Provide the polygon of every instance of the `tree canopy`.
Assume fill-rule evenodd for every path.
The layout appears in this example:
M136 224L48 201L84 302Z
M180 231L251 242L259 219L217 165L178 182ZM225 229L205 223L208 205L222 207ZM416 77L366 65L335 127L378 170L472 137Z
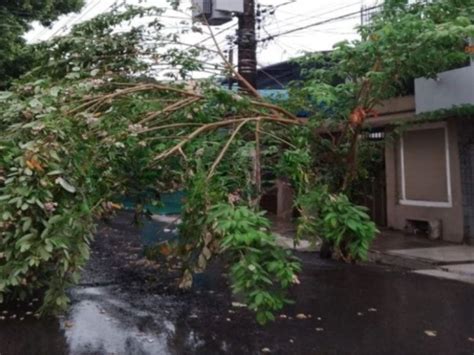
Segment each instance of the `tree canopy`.
M30 68L33 53L31 53L25 45L25 41L23 36L30 27L31 22L38 21L43 25L48 26L61 15L80 10L84 3L84 0L42 0L38 1L26 0L4 0L0 5L0 29L2 33L0 40L0 88L5 88L13 78L17 78L23 73Z
M342 134L336 139L321 140L321 146L314 148L322 154L315 164L325 171L330 171L327 181L332 186L346 190L351 188L351 182L357 175L356 152L361 130L367 117L378 115L374 110L383 100L406 93L407 84L419 77L435 77L438 73L469 63L469 56L465 49L470 37L474 37L474 4L472 0L444 0L429 2L418 2L407 6L407 1L387 1L367 24L359 28L361 39L350 42L346 41L336 44L334 50L323 55L310 53L299 60L304 69L305 81L295 84L290 97L291 106L297 105L312 113L312 123L326 127L335 126ZM326 162L322 161L329 155L319 150L334 152Z

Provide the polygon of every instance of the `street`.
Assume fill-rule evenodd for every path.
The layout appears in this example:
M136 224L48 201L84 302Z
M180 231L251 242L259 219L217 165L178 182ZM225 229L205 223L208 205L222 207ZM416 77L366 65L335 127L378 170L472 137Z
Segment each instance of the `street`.
M303 271L300 277L301 284L292 290L291 296L296 302L278 314L275 322L262 327L255 322L254 315L231 297L221 260L216 262L207 273L196 278L195 287L189 292L179 291L176 286L179 269L147 262L141 257L140 230L130 224L130 215L120 215L118 219L100 227L90 260L80 285L71 289L72 306L69 313L60 319L38 320L28 313L28 305L1 307L6 320L0 321L0 351L1 355L39 354L256 354L269 352L273 354L472 354L474 350L474 285L415 274L398 269L373 265L349 265L320 259L316 253L298 253L303 262Z

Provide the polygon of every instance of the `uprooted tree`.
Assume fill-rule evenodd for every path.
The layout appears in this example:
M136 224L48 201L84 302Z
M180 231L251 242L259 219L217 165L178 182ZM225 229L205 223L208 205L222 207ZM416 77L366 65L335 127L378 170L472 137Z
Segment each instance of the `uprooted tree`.
M287 302L286 291L297 279L299 264L289 253L279 248L259 207L259 199L276 177L287 176L298 194L297 205L303 213L300 231L330 239L347 261L364 258L377 229L362 209L353 205L339 188L325 187L329 180L313 164L319 157L310 147L321 138L313 134L314 122L333 115L347 125L347 134L354 132L350 142L360 129L354 118L356 112L367 112L379 98L381 78L396 72L393 66L380 66L374 71L362 66L381 42L389 47L391 32L375 27L361 30L380 33L376 39L367 34L362 42L340 46L334 53L340 55L334 67L328 67L326 74L340 67L338 75L354 80L332 88L316 76L301 89L304 93L326 98L325 102L338 110L319 110L308 124L301 122L289 111L261 99L250 86L248 95L224 91L210 81L187 81L189 71L207 69L198 49L179 50L177 35L163 35L159 8L120 8L77 26L66 36L38 45L35 68L16 82L10 91L0 93L0 223L2 243L0 251L0 297L25 297L44 290L43 311L56 311L67 307L66 288L77 281L82 267L87 259L96 219L111 212L120 197L150 191L186 190L186 202L183 208L180 241L176 251L186 262L182 286L188 286L193 272L203 270L214 255L222 255L231 263L230 276L234 290L243 295L250 308L256 311L258 320L263 323ZM122 31L120 25L135 18L150 19L146 24ZM394 24L411 13L401 8L390 19ZM459 36L472 26L470 19L449 37ZM150 79L157 76L173 76L182 82ZM349 165L353 164L355 151L349 143ZM414 16L411 21L424 23L425 17ZM395 65L405 74L403 61ZM354 60L350 68L344 56ZM361 67L353 72L357 62Z

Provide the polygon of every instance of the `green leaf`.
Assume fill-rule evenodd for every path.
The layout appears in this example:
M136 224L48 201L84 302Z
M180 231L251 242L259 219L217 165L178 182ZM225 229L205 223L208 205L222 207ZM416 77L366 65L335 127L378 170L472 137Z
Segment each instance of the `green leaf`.
M54 170L47 173L48 176L60 175L64 173L62 170Z
M0 91L0 101L5 100L6 100L12 96L13 94L12 92L6 91Z
M71 193L75 193L76 192L76 188L69 183L63 178L61 177L59 177L54 181L58 184L65 190Z
M39 108L43 106L42 103L36 98L34 98L30 100L29 103L28 103L30 107L35 108Z
M28 217L27 217L24 222L22 227L22 231L25 232L29 230L32 224L32 218Z
M54 97L57 97L61 89L60 87L56 86L55 86L50 89L50 95Z

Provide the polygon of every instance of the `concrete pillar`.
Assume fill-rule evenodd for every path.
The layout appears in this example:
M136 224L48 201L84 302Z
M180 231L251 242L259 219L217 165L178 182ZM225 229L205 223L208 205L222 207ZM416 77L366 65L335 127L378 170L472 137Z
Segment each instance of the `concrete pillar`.
M277 179L276 183L277 191L277 218L281 220L290 221L292 218L293 213L294 197L294 191L289 182L285 179Z

